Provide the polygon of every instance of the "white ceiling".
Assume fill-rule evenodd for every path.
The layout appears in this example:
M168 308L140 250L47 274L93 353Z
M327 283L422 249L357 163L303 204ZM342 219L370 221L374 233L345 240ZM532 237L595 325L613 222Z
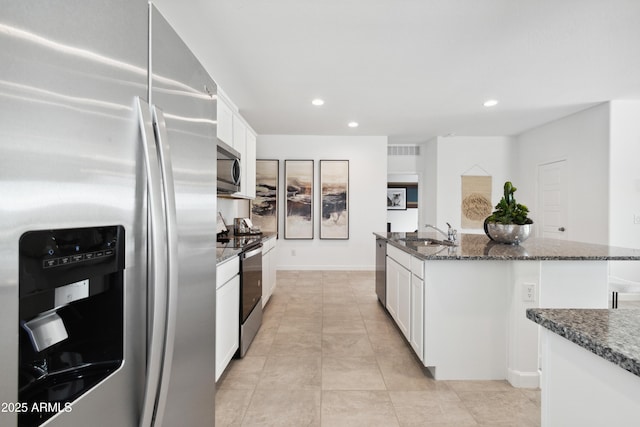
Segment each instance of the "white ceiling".
M393 143L423 142L437 135L513 135L596 104L613 99L640 99L640 0L181 0L154 1L259 134L388 135ZM501 102L490 110L481 104L490 97ZM326 103L320 108L310 105L313 98L322 97ZM346 127L351 119L361 123L357 130Z

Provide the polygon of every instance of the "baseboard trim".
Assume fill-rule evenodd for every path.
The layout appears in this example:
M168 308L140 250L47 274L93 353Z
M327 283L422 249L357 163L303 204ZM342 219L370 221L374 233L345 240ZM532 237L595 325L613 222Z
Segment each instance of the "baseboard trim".
M278 265L275 270L290 271L296 270L303 271L367 271L375 271L375 266L371 266L367 265L363 266L356 266L320 265Z
M510 384L514 387L519 388L540 388L540 372L524 372L508 369L507 372L507 379Z

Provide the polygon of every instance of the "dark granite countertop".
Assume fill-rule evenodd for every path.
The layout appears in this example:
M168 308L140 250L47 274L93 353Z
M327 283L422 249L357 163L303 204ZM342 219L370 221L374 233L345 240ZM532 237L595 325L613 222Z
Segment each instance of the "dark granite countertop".
M239 255L242 251L243 247L257 240L264 241L277 236L273 233L263 233L263 234L251 236L242 236L241 241L237 240L230 236L229 242L224 243L218 242L217 245L216 255L217 255L216 263L219 264L231 258Z
M485 234L463 234L459 236L459 246L424 245L414 241L406 241L401 239L429 238L440 239L444 237L434 232L403 233L397 232L395 233L372 233L377 237L385 239L394 246L405 251L414 256L426 260L640 260L640 249L632 249L585 243L532 237L519 245L510 245L493 242Z
M640 376L640 322L640 309L538 309L531 308L526 311L527 318L574 343L636 375Z

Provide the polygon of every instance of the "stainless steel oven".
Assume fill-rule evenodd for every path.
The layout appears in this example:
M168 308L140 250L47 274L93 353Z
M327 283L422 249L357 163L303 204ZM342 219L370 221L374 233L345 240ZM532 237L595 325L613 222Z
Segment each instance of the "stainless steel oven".
M240 344L238 352L239 357L244 357L245 354L258 331L261 325L262 319L262 304L261 300L262 292L262 243L247 247L240 255L240 274L241 278L240 285Z

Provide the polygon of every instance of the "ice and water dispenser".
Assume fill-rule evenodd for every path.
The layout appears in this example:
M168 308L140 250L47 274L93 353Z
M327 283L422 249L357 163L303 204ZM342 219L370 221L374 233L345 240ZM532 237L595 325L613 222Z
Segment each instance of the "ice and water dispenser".
M120 367L123 361L123 320L124 228L120 226L31 231L22 235L19 244L19 379L18 401L28 406L44 404L62 410ZM19 426L37 426L56 414L56 411L27 411L19 414Z

